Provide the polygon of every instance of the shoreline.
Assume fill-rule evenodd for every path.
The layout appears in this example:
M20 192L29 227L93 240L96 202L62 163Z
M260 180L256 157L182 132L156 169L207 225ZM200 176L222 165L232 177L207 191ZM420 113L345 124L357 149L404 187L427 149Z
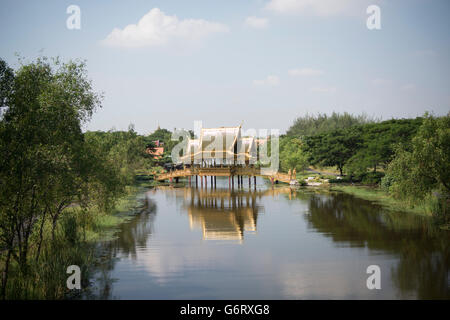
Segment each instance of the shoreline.
M386 192L376 187L368 185L347 185L329 184L329 190L337 192L344 192L352 195L378 204L389 210L416 214L429 217L433 217L432 216L431 208L427 204L412 206L405 202L404 201L395 199Z

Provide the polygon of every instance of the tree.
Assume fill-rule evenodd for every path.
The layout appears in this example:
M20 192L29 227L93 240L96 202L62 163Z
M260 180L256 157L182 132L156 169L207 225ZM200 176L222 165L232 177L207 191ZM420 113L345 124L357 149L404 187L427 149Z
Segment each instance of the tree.
M305 137L306 148L309 154L309 160L312 164L316 164L324 166L336 166L340 172L340 175L343 175L343 169L348 160L353 156L360 146L362 141L360 128L356 127L345 130L341 129L322 134Z
M359 115L357 116L346 113L346 112L342 114L333 112L329 117L327 114L317 114L316 116L307 114L303 117L300 117L295 120L293 124L287 131L286 135L292 137L298 137L316 135L325 133L336 130L349 128L353 126L376 122L376 120L368 117L364 114Z
M62 64L58 59L50 60L44 57L28 64L22 65L3 88L8 88L1 94L6 97L7 105L6 111L0 122L0 247L7 252L5 268L7 274L10 258L15 258L23 274L27 274L30 237L36 228L40 229L37 254L38 260L42 238L42 229L46 219L50 219L54 236L56 223L65 208L73 202L88 198L87 186L92 178L90 174L95 167L95 159L88 152L81 129L82 124L89 120L93 112L100 104L101 96L93 92L91 83L87 78L84 62L72 61ZM7 277L3 276L2 291L4 297Z
M11 93L12 86L14 78L14 73L13 71L7 64L4 60L0 59L0 109L7 106L7 99L8 97Z
M419 129L417 134L412 140L412 148L410 151L398 144L395 154L395 157L388 167L387 174L392 181L390 187L390 192L397 197L411 200L413 203L422 200L434 190L444 193L448 196L450 192L450 115L438 118L425 114L423 122Z
M369 168L373 169L374 174L379 166L385 168L392 159L394 152L394 146L399 143L408 148L411 142L412 137L414 136L422 122L422 118L414 119L394 119L377 123L371 123L360 126L362 142L355 154L347 162L345 169L348 173L359 175L365 174Z
M286 137L281 139L280 146L280 158L281 170L286 171L296 169L296 171L304 171L308 166L308 159L307 155L303 149L303 144L301 140L296 138L288 138Z

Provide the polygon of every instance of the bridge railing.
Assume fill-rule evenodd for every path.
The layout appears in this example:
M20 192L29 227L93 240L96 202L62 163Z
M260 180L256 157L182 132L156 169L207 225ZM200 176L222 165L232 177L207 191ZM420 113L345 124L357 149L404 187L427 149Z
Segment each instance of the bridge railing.
M179 177L185 177L194 175L207 176L230 176L234 175L251 176L262 176L270 179L274 181L280 181L289 183L296 178L290 173L283 173L277 172L272 173L262 174L260 168L248 167L210 167L208 168L186 168L172 171L164 173L158 175L157 180L167 180Z

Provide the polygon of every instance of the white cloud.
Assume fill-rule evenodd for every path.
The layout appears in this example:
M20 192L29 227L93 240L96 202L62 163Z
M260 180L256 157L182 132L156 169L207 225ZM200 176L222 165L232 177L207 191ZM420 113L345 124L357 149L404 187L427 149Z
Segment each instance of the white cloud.
M311 14L319 16L330 16L343 14L346 15L365 15L367 6L370 4L370 0L272 0L264 7L268 10L282 14Z
M256 86L278 86L280 82L279 77L274 75L270 75L265 78L266 79L258 80L254 80L253 83Z
M292 76L318 76L323 75L323 71L321 70L314 69L310 68L303 68L299 69L292 69L287 72Z
M260 29L266 28L268 25L268 19L264 18L260 18L253 16L249 16L251 17L247 17L245 21L245 25L246 25L253 28Z
M319 93L335 93L337 91L336 87L314 87L310 88L311 93L312 92Z
M200 19L190 19L180 20L175 16L165 15L159 8L153 8L139 20L137 24L131 24L122 29L114 28L110 34L101 43L109 46L138 48L138 47L161 46L165 45L172 41L180 40L187 41L196 41L212 34L226 32L229 30L227 26L220 23L207 21Z

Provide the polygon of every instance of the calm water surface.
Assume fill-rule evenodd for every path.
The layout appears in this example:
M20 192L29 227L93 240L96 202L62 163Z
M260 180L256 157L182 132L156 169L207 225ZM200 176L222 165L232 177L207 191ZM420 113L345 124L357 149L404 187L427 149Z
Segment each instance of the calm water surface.
M219 179L217 189L209 189L160 187L146 191L139 195L145 205L141 213L119 228L116 240L99 244L104 261L95 275L93 289L96 298L121 299L410 299L450 298L449 266L450 259L449 232L439 231L426 219L413 215L387 211L370 202L342 193L329 194L309 189L292 190L288 187L277 186L273 189L262 180L258 180L257 187L237 189L230 191L226 180ZM378 265L381 269L381 290L368 290L366 284L368 276L366 270L369 265Z

